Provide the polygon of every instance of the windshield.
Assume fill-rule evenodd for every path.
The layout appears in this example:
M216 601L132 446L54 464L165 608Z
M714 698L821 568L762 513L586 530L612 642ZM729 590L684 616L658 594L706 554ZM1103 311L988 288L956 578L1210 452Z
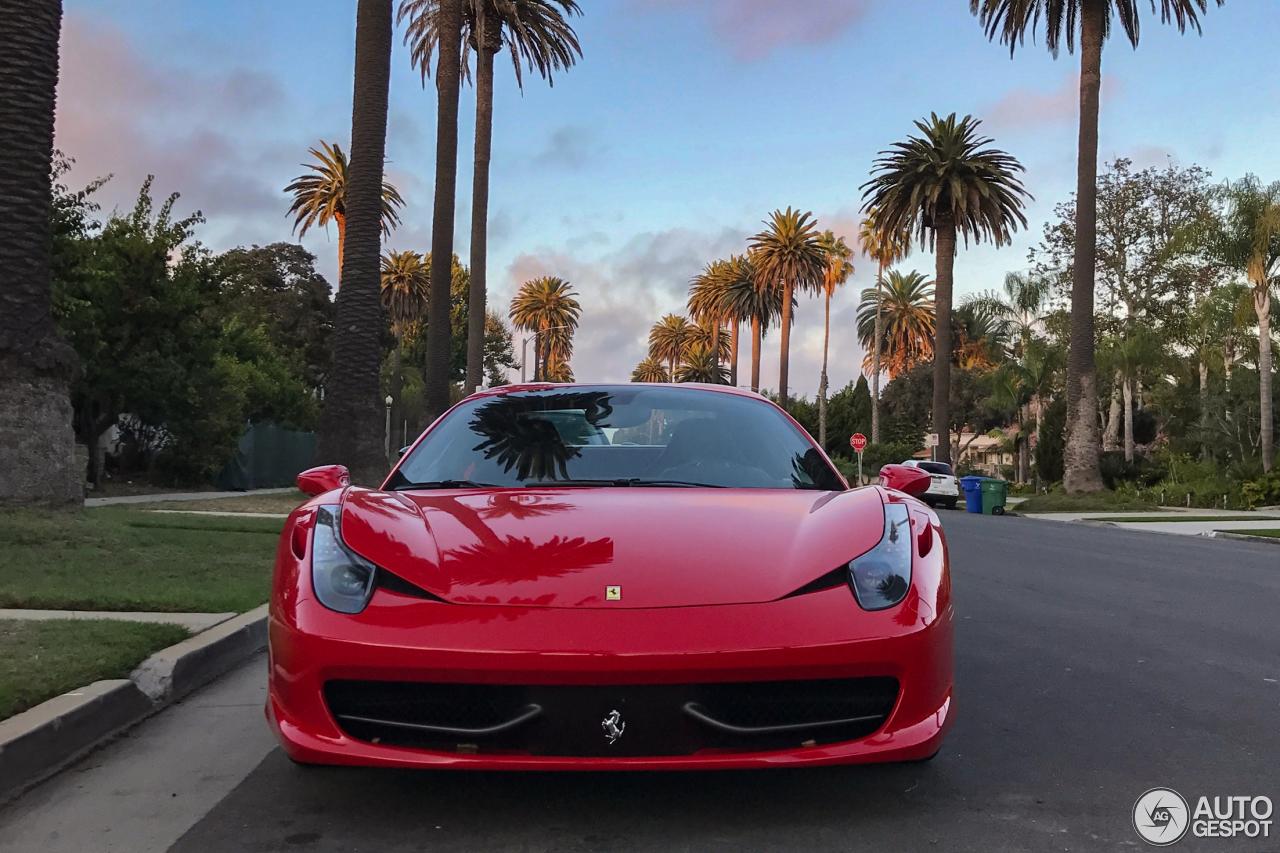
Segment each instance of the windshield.
M386 486L391 489L485 486L514 487L531 484L567 484L633 486L656 485L770 489L844 490L844 483L806 436L772 404L738 395L693 389L624 386L604 389L525 391L478 398L458 405L406 458Z
M929 461L923 461L918 463L919 468L929 473L942 475L955 476L949 464Z

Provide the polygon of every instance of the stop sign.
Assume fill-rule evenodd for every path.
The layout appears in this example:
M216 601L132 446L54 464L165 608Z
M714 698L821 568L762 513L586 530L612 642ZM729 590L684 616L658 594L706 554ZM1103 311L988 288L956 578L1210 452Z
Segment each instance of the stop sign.
M860 433L857 433L852 436L850 440L850 444L854 451L859 453L863 452L868 442L866 436Z

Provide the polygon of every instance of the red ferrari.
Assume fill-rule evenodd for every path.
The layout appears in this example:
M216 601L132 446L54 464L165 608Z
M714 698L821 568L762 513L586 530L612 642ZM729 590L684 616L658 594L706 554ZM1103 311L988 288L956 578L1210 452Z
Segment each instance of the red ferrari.
M269 721L288 755L299 763L498 769L643 769L771 767L927 759L937 753L953 719L953 619L946 543L934 511L907 494L884 485L851 490L810 437L781 409L759 396L718 385L538 385L497 388L463 400L422 435L378 491L351 486L339 465L306 472L298 483L314 497L289 516L279 546L271 600ZM881 481L918 490L918 472L887 466Z

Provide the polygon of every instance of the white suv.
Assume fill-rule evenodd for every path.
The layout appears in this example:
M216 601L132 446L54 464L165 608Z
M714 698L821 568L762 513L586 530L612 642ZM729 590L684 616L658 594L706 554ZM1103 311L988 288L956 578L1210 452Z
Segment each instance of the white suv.
M902 462L903 466L916 467L930 474L931 482L927 491L917 497L934 508L940 505L949 510L954 510L962 494L960 482L950 465L941 462L913 460Z

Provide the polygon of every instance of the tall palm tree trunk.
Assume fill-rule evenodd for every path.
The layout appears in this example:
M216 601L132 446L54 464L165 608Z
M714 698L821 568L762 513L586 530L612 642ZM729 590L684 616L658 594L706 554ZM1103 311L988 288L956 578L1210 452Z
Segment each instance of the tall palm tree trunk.
M731 342L731 350L730 385L737 387L738 381L739 343L741 331L741 325L736 319L733 323Z
M83 500L84 472L76 471L73 420L69 386L77 361L73 349L63 340L52 319L50 253L51 167L62 8L61 0L0 0L0 146L6 153L6 167L0 171L0 505L78 506Z
M461 54L462 0L440 0L438 13L439 61L436 79L438 98L436 177L432 242L431 274L426 351L425 406L428 421L433 421L449 408L451 283L458 154L458 116Z
M398 319L393 322L396 345L393 356L393 368L391 390L392 403L390 417L394 435L394 427L401 423L403 407L402 403L403 389L402 357L403 349L403 323ZM389 451L393 450L398 446L392 441ZM388 460L389 463L395 458L393 454Z
M712 333L712 351L714 355L714 364L715 370L713 382L720 385L720 320L716 317Z
M1203 355L1199 359L1199 391L1200 413L1200 427L1202 436L1201 447L1201 453L1202 459L1209 459L1210 452L1207 440L1209 419L1208 379L1209 367L1207 362Z
M874 325L874 337L872 359L872 443L880 443L880 384L882 343L884 335L882 309L882 298L884 263L880 262L878 266L878 271L876 285L876 313Z
M933 427L939 438L937 449L937 461L950 464L951 460L950 421L950 362L952 346L952 301L956 247L956 224L952 221L942 221L940 216L936 236L935 316L933 411Z
M752 354L751 377L751 391L759 393L760 388L760 375L762 332L760 316L753 316L752 321Z
M1265 277L1261 284L1254 288L1254 300L1259 326L1259 373L1261 416L1260 440L1264 471L1270 472L1274 464L1273 427L1272 368L1270 318L1270 291Z
M821 371L819 389L819 445L826 451L827 415L828 365L828 358L830 327L830 306L831 296L828 291L825 300L824 336L822 371Z
M792 302L793 286L791 282L785 282L783 289L783 300L780 335L779 388L779 403L784 409L787 407L788 395L789 348L792 313Z
M1126 462L1133 463L1134 457L1133 417L1134 415L1132 378L1126 377L1123 381L1122 391L1124 404L1124 451Z
M1018 482L1024 484L1028 483L1030 479L1030 436L1023 435L1019 455L1019 475ZM1030 403L1025 403L1021 408L1019 423L1019 433L1025 433L1025 426L1032 415Z
M382 195L392 43L392 0L362 0L358 3L352 130L352 145L346 201L347 217L341 287L336 304L334 367L328 380L317 454L323 461L347 464L356 483L375 485L385 472L383 408L380 399L381 330L384 321L380 295L381 279L380 266Z
M483 380L483 368L487 289L487 218L488 214L493 113L494 47L500 24L489 16L490 2L475 3L477 32L476 115L470 256L470 277L468 303L468 327L465 393L471 393L478 389Z
M337 249L338 261L338 289L341 290L341 279L343 266L345 258L346 216L345 214L338 213L334 215L334 219L338 233L338 245Z
M1099 433L1097 407L1094 316L1094 289L1096 254L1096 230L1098 131L1102 49L1109 3L1099 0L1083 0L1081 14L1080 120L1078 150L1076 234L1071 314L1071 337L1067 365L1067 393L1068 409L1064 486L1068 492L1091 492L1103 489L1099 465Z

